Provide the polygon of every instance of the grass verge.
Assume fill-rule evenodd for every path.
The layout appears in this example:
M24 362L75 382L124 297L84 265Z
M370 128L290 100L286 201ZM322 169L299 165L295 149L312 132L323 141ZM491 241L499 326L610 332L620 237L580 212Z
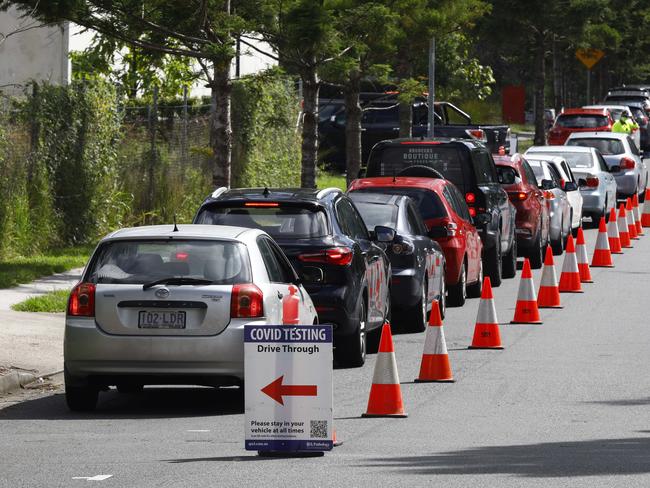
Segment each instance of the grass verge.
M93 249L91 246L76 246L52 251L45 254L30 256L18 256L8 257L0 259L0 288L8 288L33 281L38 278L51 275L55 273L60 273L71 269L84 266L87 261L89 256Z
M325 171L319 170L317 174L316 184L317 182L317 188L321 189L333 187L338 188L345 192L347 190L346 179L344 175Z
M43 295L32 297L12 306L12 310L24 312L47 312L51 313L60 312L65 312L67 306L67 302L70 290L57 290Z

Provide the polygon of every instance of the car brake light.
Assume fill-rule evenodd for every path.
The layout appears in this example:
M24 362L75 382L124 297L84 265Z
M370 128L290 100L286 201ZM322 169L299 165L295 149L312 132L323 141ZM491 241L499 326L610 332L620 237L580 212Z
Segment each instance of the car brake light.
M353 250L347 247L335 247L337 248L332 248L316 253L302 254L298 256L298 259L303 262L322 263L340 266L345 266L351 263L353 256Z
M186 252L177 252L175 256L177 261L187 261L189 257L189 254Z
M469 213L471 217L475 217L477 214L477 212L475 208L473 207L469 207Z
M620 161L620 165L621 169L634 169L635 167L635 161L632 159L627 157L623 157Z
M476 201L476 195L473 193L469 192L465 194L465 197L466 203L470 204L474 204Z
M529 193L525 192L512 192L507 194L510 196L511 200L518 201L524 201L529 197Z
M265 208L279 207L279 203L275 202L247 202L243 205L246 207Z
M547 190L543 192L544 196L545 199L550 200L554 199L555 196L551 191Z
M71 316L79 316L94 317L95 313L95 294L96 288L95 284L89 283L78 283L72 290L68 302L68 308L67 313Z
M434 141L405 141L407 142L402 142L399 144L404 145L438 145L442 144L442 142Z
M598 187L599 183L599 178L597 177L589 177L587 178L586 179L586 183L587 187L593 188Z
M263 293L257 286L251 283L245 284L237 284L233 286L231 297L231 318L246 318L263 317Z
M487 140L485 137L485 132L481 129L470 129L466 130L466 132L470 137L481 141L485 141Z

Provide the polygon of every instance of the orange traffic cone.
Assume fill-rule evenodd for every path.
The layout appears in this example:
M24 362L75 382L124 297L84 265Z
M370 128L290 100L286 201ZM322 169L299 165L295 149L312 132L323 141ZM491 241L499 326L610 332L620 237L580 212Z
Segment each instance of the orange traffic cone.
M634 218L635 226L637 234L640 236L644 235L642 227L640 214L639 207L638 195L635 193L632 199L633 214Z
M419 375L415 382L454 382L453 376L449 360L438 302L433 300L429 323L427 330Z
M616 218L616 212L613 207L610 211L609 221L607 224L607 228L608 242L611 254L623 254L619 232L617 223ZM591 266L594 266L593 261Z
M500 333L496 313L490 278L485 276L481 296L472 344L469 347L469 349L503 349L501 342Z
M408 417L404 410L401 389L395 357L390 325L385 323L382 329L380 343L373 376L373 381L370 392L367 410L361 417Z
M631 243L630 235L628 227L627 218L627 211L626 213L625 205L621 203L619 208L618 223L618 227L620 238L622 248L631 248L633 247Z
M541 324L538 308L537 299L529 259L525 257L520 281L516 306L514 317L510 324Z
M582 293L580 277L574 243L573 236L569 234L567 243L562 272L560 277L559 290L562 293L566 292L575 293Z
M609 239L604 217L601 217L597 239L591 266L594 267L613 267L613 263L611 253L609 246ZM612 223L611 219L609 223ZM620 241L619 246L620 248Z
M576 250L578 266L581 283L593 283L592 277L591 277L588 259L584 235L582 227L578 227L578 231L576 245ZM604 223L604 218L601 218L601 223ZM602 228L606 230L604 226Z
M537 302L539 308L563 308L561 305L559 290L552 249L549 245L546 250L544 265Z
M334 428L332 431L333 433L332 438L332 442L334 447L337 447L343 444L343 441L338 440L337 437L336 431Z
M642 216L641 217L641 222L643 227L650 227L650 189L645 189L645 199Z
M634 221L633 210L631 199L628 197L626 201L626 218L630 239L638 240L638 235L636 229L636 225Z

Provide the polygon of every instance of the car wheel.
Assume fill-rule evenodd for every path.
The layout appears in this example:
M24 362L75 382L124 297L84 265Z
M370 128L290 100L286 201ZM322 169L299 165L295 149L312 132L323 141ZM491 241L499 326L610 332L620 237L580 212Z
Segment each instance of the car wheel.
M513 278L516 276L517 262L517 247L516 240L513 240L511 248L507 254L503 258L502 264L503 268L502 274L503 278Z
M89 386L79 387L65 386L65 392L66 402L70 410L75 411L86 412L95 410L98 398L99 389Z
M341 338L335 350L336 358L338 364L344 367L360 367L364 365L366 357L367 340L366 333L367 315L365 301L361 299L357 308L358 325L356 331L350 336Z
M449 303L454 306L463 306L466 300L467 296L466 279L467 281L467 271L465 262L463 261L461 268L458 282L456 284L449 287L448 295Z
M483 264L488 276L489 276L493 287L499 287L502 281L502 267L501 242L500 234L498 233L495 246L491 249L485 251L484 260Z
M473 298L477 298L481 296L482 290L482 285L484 277L483 268L483 264L482 260L479 260L479 267L478 280L474 284L467 286L467 296Z
M409 332L421 332L425 330L428 322L427 311L428 302L427 301L427 292L428 288L426 279L423 279L421 290L420 298L416 305L406 310L406 323L404 329Z
M532 269L540 269L543 264L545 247L541 237L541 224L540 229L536 240L528 255Z

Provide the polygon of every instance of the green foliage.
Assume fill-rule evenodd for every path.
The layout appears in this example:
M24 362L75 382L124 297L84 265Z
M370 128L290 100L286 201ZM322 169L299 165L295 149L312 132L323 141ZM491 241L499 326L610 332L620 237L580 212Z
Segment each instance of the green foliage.
M12 305L11 309L15 311L30 312L53 313L61 313L66 311L70 290L56 290L42 295L31 297L19 303Z
M329 172L322 170L317 173L317 188L322 189L328 188L332 187L341 189L343 191L347 191L346 176L339 174Z
M299 115L299 101L296 96L292 81L272 71L258 76L246 77L235 82L233 86L233 104L232 108L234 141L233 150L233 186L257 187L290 186L300 186L300 138L296 128Z

